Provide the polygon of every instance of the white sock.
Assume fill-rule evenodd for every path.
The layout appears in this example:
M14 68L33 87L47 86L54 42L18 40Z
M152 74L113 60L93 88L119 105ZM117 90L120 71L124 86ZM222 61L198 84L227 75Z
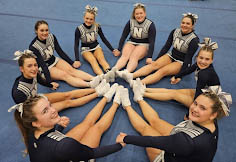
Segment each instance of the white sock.
M102 96L104 93L104 88L103 87L107 84L105 79L103 79L99 85L95 88L96 93L97 91L98 96Z
M143 82L139 79L141 78L136 78L137 83L140 89L142 95L143 95L146 89L146 85L142 83Z
M113 84L109 90L110 91L108 91L104 94L104 98L105 96L107 98L107 102L110 102L112 98L112 97L115 93L117 88L118 88L118 84L116 83L114 84Z
M121 101L121 95L120 97L121 92L124 87L121 85L120 84L116 90L116 93L114 98L113 101L114 102L120 105Z
M123 88L121 91L121 95L120 93L123 108L131 105L131 103L129 97L128 89L127 88Z
M93 88L97 87L97 86L101 81L103 76L102 75L98 75L92 79L93 80L89 82L91 88Z
M128 72L128 70L124 70L124 74L123 72L122 77L123 78L130 84L132 84L131 81L132 83L133 77L133 73Z
M133 98L135 102L137 102L141 100L143 100L143 94L142 94L139 86L137 82L138 81L134 82L133 87L134 97Z

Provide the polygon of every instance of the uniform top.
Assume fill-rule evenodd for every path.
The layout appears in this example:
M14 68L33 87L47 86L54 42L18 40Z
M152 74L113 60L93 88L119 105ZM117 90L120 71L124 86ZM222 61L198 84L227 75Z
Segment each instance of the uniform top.
M197 51L198 47L199 39L197 35L193 31L187 34L183 34L179 28L175 28L177 29L172 30L165 44L159 53L158 57L155 59L157 59L165 54L170 50L171 46L173 47L171 51L171 53L172 57L176 59L184 62L183 67L182 65L181 72L192 64L192 58L195 52Z
M149 48L147 56L148 58L152 58L153 53L154 49L155 42L156 32L155 24L150 20L146 18L143 22L140 23L138 22L134 19L130 19L125 26L121 37L119 43L119 45L118 50L122 51L121 50L123 47L125 41L129 34L130 34L129 40L136 43L149 43Z
M38 36L37 38L36 36L29 46L29 48L37 57L36 59L39 66L40 67L42 68L44 74L47 81L47 82L51 82L52 81L51 79L50 72L49 72L47 64L51 64L55 61L54 50L56 50L56 51L61 58L66 61L71 65L73 64L73 62L66 54L61 48L56 38L53 34L49 34L47 39L43 41L39 40Z
M210 86L220 85L220 81L218 76L213 66L213 64L211 64L208 68L204 69L201 70L198 66L196 62L195 64L194 64L175 76L175 78L180 78L195 71L195 78L197 82L196 89L195 97L193 98L197 98L202 93L201 89L204 89Z
M38 81L41 85L46 86L52 88L53 86L49 83L47 83L44 79L43 80L39 74L38 73L37 78L32 79L28 79L26 78L22 75L16 78L16 79L12 88L12 97L14 101L16 104L23 103L23 102L31 97L34 97L37 93L37 83Z
M164 156L165 162L212 162L217 149L218 133L218 129L217 122L214 123L216 128L213 133L207 128L203 127L198 124L188 120L189 121L184 121L174 127L172 131L170 136L129 136L129 135L124 138L124 142L128 144L132 144L145 147L150 147L160 149L165 151Z
M75 58L78 62L79 60L79 53L78 49L80 39L81 41L81 47L90 47L91 49L96 47L99 44L97 40L98 36L99 35L104 44L112 51L114 50L114 49L105 37L102 30L101 26L98 24L94 24L90 26L88 26L84 23L82 24L76 28L75 33L75 41L74 46Z
M90 159L102 157L118 151L122 149L122 148L121 144L117 143L118 144L109 145L96 148L91 148L78 142L75 139L68 137L59 131L62 131L63 127L57 125L57 126L50 130L40 135L40 136L37 140L32 132L29 136L28 145L29 156L31 162L72 162L87 161Z

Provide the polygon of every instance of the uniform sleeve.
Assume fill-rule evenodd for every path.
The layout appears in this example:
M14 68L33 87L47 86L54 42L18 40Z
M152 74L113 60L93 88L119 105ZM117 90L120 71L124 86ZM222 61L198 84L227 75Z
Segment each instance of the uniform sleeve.
M76 62L77 61L81 60L79 58L79 49L78 51L79 45L81 34L78 28L76 28L75 33L74 49L74 50Z
M123 47L125 41L130 32L130 21L128 21L123 30L121 38L120 38L118 50L121 51Z
M209 77L211 77L209 73L208 73L203 70L201 70L198 74L198 78L197 83L195 97L193 98L197 98L202 92L201 89L204 89L207 84L208 86L207 82L208 84Z
M114 50L114 49L107 39L106 39L104 35L101 27L99 25L98 29L98 33L101 39L106 46L112 51Z
M46 82L51 83L52 81L48 67L44 61L41 55L37 49L31 46L28 48L35 54L37 58L36 59L37 62L39 67L41 67L46 79Z
M73 62L61 48L55 36L53 34L54 38L54 41L55 49L58 54L62 59L66 61L71 65L73 64Z
M191 66L192 62L192 58L197 50L198 48L199 38L197 37L192 40L191 41L188 48L188 52L186 53L183 65L180 71L180 72L184 70L188 67Z
M172 45L173 39L173 35L175 30L176 29L172 30L168 37L168 38L165 44L159 53L156 59L154 60L156 60L160 57L167 53L171 47Z
M189 74L193 72L197 69L197 65L195 64L191 65L193 66L187 68L184 70L180 72L176 75L175 74L175 78L182 78L184 76Z
M139 146L146 147L150 147L160 149L165 151L169 153L175 153L176 155L183 156L187 156L194 152L194 143L192 139L187 134L183 133L178 133L173 135L167 136L154 136L156 137L148 136L127 136L124 138L124 142L128 144L133 144Z
M42 85L47 87L52 88L53 86L53 85L49 83L38 74L37 75L37 82Z
M152 58L154 49L156 34L156 28L154 23L153 22L150 26L148 34L149 46L149 48L147 56L148 58Z
M13 91L12 95L13 99L16 104L22 103L27 100L27 96L21 91L17 89Z
M57 159L59 159L62 161L70 160L73 161L79 161L83 160L85 161L91 159L102 157L110 154L120 150L123 147L119 144L117 144L100 147L94 149L82 144L71 138L66 138L62 140L64 141L59 142L59 143L55 151Z

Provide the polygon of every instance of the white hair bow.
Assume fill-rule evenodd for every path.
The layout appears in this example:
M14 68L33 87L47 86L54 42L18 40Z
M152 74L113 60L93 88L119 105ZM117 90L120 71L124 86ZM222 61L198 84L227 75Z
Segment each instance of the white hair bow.
M18 103L20 104L17 104L8 109L8 112L11 112L13 110L18 110L19 113L20 111L20 115L22 119L23 111L23 103Z
M85 7L86 11L92 11L96 16L97 14L98 8L95 6L91 7L93 6L87 5Z
M141 3L136 3L132 6L136 7L141 6L141 7L145 7L145 5Z
M215 42L211 42L211 38L206 37L206 39L205 37L203 42L198 44L199 46L200 47L209 46L213 49L211 50L216 50L218 48L218 44Z
M216 94L219 98L220 102L222 103L222 107L224 112L226 116L229 116L229 112L230 112L229 108L232 103L232 99L231 94L224 92L222 92L222 90L221 86L217 85L219 86L210 86L206 89L202 89L201 88L202 92L212 92Z
M33 54L34 55L32 51L27 49L27 50L22 51L24 52L20 51L16 51L14 54L15 58L12 60L17 60L24 55L31 54Z
M185 17L187 16L191 16L195 19L194 20L195 23L198 18L198 16L199 15L195 14L188 12L189 13L185 13L181 14Z

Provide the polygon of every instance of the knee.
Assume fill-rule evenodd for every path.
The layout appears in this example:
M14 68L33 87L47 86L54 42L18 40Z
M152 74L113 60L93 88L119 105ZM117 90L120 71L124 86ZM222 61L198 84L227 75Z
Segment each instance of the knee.
M67 72L63 71L62 75L61 73L62 80L67 80L70 76Z
M92 130L92 132L96 132L100 134L102 134L104 131L104 127L101 125L97 123L89 128L91 129L89 130Z
M71 91L67 92L63 92L63 98L66 99L71 99L72 98L72 94L69 92Z
M152 70L157 70L159 67L159 63L156 61L154 61L154 62L150 64L150 68L154 69Z

